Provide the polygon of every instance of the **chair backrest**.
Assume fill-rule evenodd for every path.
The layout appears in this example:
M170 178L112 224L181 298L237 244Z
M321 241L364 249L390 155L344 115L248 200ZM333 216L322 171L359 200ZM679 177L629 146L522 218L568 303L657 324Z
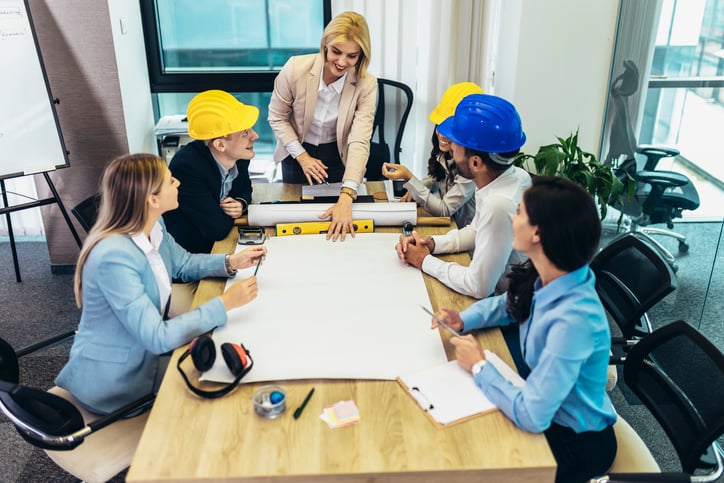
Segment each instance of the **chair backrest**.
M676 288L676 280L673 270L656 248L635 233L627 233L614 240L596 255L590 265L596 276L596 290L604 307L620 329L625 338L642 337L650 331L641 325L641 320L645 313Z
M702 460L711 444L724 433L724 354L702 334L688 323L679 320L656 330L632 347L624 365L624 379L628 387L641 399L663 428L671 441L681 461L682 469L691 474L698 468L711 468L713 461Z
M85 231L88 232L95 223L97 219L98 212L100 201L100 194L96 193L82 201L72 208L71 211L77 219Z
M370 154L365 177L369 180L379 180L384 179L381 173L382 163L389 162L400 163L401 144L407 119L411 110L413 101L413 93L410 87L403 83L387 79L378 78L378 97L370 148ZM392 152L389 143L394 140Z

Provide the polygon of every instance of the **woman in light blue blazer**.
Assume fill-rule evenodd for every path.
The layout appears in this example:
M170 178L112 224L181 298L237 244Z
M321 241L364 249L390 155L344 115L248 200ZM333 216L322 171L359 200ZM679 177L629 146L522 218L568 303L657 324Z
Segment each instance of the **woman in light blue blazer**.
M75 300L82 309L81 319L68 361L56 379L56 384L67 390L88 410L100 414L107 414L153 391L159 364L159 356L188 342L194 337L227 323L227 311L250 302L257 296L256 277L251 277L231 285L225 293L184 314L167 319L171 293L171 280L179 278L185 282L208 277L230 277L239 269L252 266L267 252L264 246L255 246L233 255L191 254L178 245L165 229L161 216L165 212L176 208L179 182L173 177L162 159L152 154L132 154L115 159L106 167L102 182L102 196L98 220L89 233L80 253L75 274Z

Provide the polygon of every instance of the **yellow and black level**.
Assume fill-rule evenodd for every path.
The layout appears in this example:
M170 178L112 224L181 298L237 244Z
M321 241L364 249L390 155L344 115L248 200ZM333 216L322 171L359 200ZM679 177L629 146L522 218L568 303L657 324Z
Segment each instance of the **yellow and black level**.
M320 234L328 232L331 222L299 222L297 223L282 223L276 225L276 236L282 236L308 234ZM354 229L356 233L369 233L374 232L374 219L364 219L362 220L353 220Z

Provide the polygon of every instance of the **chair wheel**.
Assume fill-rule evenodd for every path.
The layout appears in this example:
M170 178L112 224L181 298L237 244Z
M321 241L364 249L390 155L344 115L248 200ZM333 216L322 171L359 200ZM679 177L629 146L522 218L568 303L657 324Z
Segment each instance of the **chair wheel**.
M685 242L679 242L678 249L680 253L687 253L689 249L689 245Z

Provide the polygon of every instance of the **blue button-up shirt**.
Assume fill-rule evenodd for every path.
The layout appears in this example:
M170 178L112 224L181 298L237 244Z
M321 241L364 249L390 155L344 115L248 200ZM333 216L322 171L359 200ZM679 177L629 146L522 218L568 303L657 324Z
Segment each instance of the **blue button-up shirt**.
M515 387L501 376L494 366L487 363L474 379L476 383L490 400L495 404L520 428L536 433L545 431L552 422L571 428L576 432L599 431L616 421L616 414L610 399L605 390L610 352L610 332L605 312L595 290L595 277L587 265L554 280L544 287L538 278L535 284L530 316L520 327L520 341L523 357L531 372L522 388ZM479 328L507 325L515 321L507 312L506 294L479 301L461 313L465 331Z

